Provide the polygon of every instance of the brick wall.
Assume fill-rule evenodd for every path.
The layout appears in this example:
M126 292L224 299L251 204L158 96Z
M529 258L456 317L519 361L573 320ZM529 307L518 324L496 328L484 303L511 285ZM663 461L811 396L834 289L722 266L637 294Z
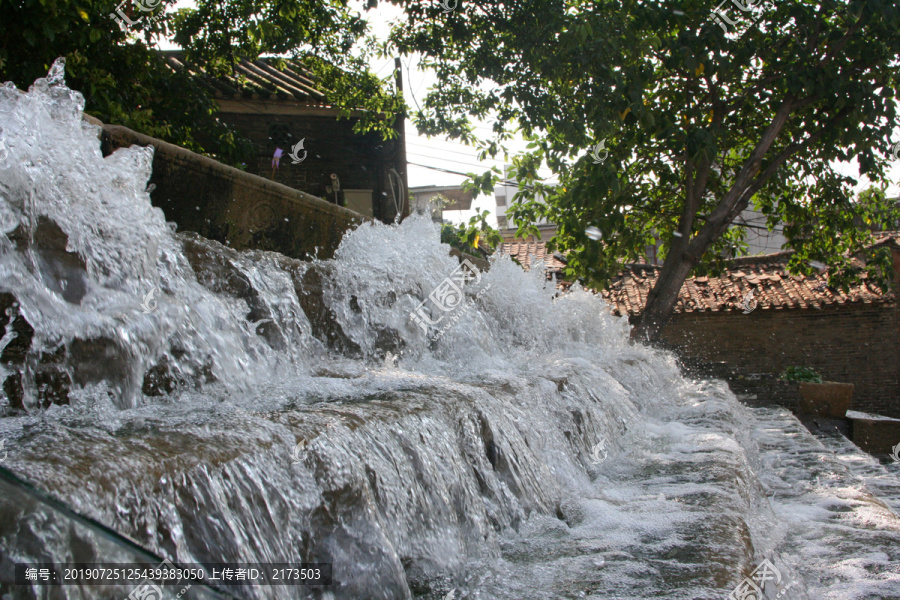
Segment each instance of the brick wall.
M697 374L725 378L736 393L757 394L757 404L781 404L794 409L798 396L797 385L776 381L777 376L788 366L808 366L821 373L825 380L853 383L855 387L851 409L900 418L900 323L896 303L881 305L853 306L837 308L781 310L757 310L746 316L740 312L688 313L676 314L663 332L663 341L677 353L688 370Z

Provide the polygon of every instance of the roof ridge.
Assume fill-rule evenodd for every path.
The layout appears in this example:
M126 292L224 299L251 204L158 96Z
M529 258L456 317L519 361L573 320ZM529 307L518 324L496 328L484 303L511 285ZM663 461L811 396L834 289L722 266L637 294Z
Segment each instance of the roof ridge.
M787 259L797 251L790 249L773 253L756 255L752 255L737 257L724 260L729 266L749 266L769 262L781 262L785 259ZM872 232L883 235L865 248L870 248L887 243L894 243L900 246L900 232L888 231L883 232ZM628 268L655 269L661 269L662 265L656 265L644 262L638 262L624 263L623 261L622 266ZM515 243L522 244L547 245L547 242L543 240L535 240L526 242L504 242L504 245Z
M288 99L309 104L321 105L327 101L327 90L319 89L318 83L299 58L272 56L259 56L254 60L240 59L235 63L231 73L221 77L211 76L202 69L184 62L184 50L180 49L157 50L170 67L176 70L185 70L189 74L195 76L214 90L217 97L243 98L254 99L263 98L267 100ZM286 66L284 70L278 69L269 62L274 60L283 60Z

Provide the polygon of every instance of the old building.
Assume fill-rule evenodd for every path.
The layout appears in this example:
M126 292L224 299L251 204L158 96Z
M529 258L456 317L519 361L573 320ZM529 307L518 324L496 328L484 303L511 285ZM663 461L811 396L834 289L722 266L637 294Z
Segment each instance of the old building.
M247 171L348 208L364 215L390 223L398 213L409 213L406 169L404 122L401 117L394 125L399 135L391 140L383 140L377 133L357 134L352 129L360 115L342 119L338 110L329 104L327 96L300 61L288 60L286 69L280 70L271 65L268 59L263 58L253 61L239 61L230 77L213 79L194 72L208 84L220 109L218 117L252 141L257 153L254 160L244 166ZM186 69L178 51L165 52L167 63L175 70ZM277 167L272 167L276 148L282 151Z

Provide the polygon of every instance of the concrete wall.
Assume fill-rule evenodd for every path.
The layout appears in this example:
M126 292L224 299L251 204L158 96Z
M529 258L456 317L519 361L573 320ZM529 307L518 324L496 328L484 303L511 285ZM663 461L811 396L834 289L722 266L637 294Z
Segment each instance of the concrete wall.
M816 310L757 310L747 315L740 312L690 313L676 314L663 332L663 340L678 353L686 367L695 372L727 379L735 392L757 395L759 404L778 403L794 409L799 398L798 385L776 381L777 376L788 366L808 366L820 372L825 380L853 383L855 387L851 409L900 418L900 321L896 304L887 303L883 305L854 306Z
M119 148L133 145L154 146L155 152L151 182L157 187L150 193L153 204L163 209L167 219L176 222L179 231L193 231L239 250L249 248L278 251L290 257L308 259L317 252L320 258L331 258L346 231L366 220L363 216L309 194L223 164L176 146L135 132L120 126L104 125L101 135L103 154L107 155Z

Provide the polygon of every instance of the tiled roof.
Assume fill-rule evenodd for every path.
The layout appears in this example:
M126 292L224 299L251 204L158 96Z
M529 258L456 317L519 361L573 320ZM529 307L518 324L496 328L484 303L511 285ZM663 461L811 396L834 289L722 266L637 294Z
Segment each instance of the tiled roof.
M532 259L539 261L544 261L545 270L549 273L556 273L561 271L565 268L566 264L547 252L545 242L516 242L512 243L503 243L501 253L509 255L516 260L527 270L530 268Z
M743 310L742 301L751 290L757 303L757 310L822 308L834 306L875 304L893 301L893 293L884 294L873 284L864 281L850 288L847 293L827 286L828 277L826 271L807 277L792 275L785 269L792 252L782 252L773 254L735 259L728 270L718 277L691 277L683 284L674 312L734 311ZM607 286L601 293L611 306L613 314L635 316L641 314L649 293L658 277L662 267L645 264L632 264L626 266ZM530 255L540 258L546 257L545 242L533 242L529 244L504 244L503 251L518 258L526 267L530 262L521 258ZM900 233L881 233L876 245L900 245ZM548 271L558 271L565 265L551 256L548 262Z
M224 78L213 78L202 72L194 69L189 69L190 73L200 77L211 90L216 98L242 100L286 100L318 105L327 105L324 92L318 89L311 73L297 60L285 59L286 67L283 71L269 65L268 58L261 58L254 61L242 60L236 64L234 73ZM162 53L168 65L174 70L181 70L187 68L183 61L183 54L179 51L164 51Z

